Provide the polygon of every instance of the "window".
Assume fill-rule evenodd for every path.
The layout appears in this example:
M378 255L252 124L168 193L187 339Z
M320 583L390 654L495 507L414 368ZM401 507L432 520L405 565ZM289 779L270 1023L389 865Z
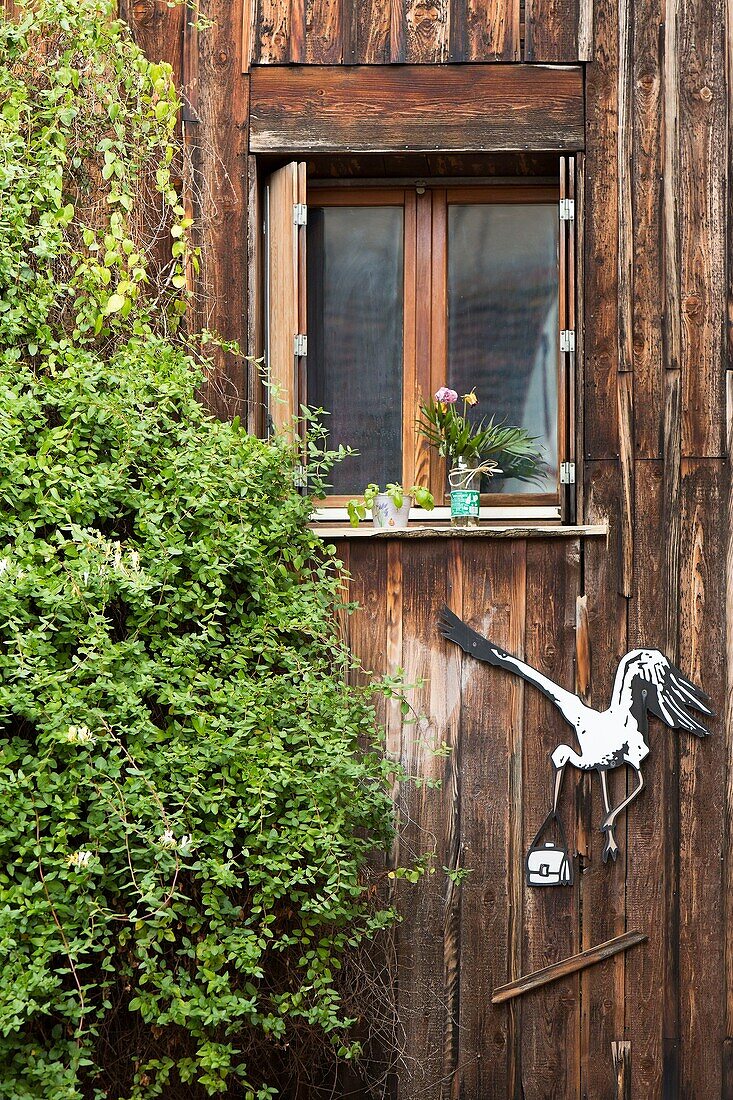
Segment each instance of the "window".
M445 463L414 433L419 400L446 384L463 393L475 387L479 400L475 415L492 415L524 427L540 440L549 471L541 484L527 484L497 476L481 485L484 515L503 515L510 509L525 517L555 519L568 514L559 477L561 464L570 458L573 351L561 349L560 330L572 328L571 235L559 216L559 199L568 195L566 161L561 161L557 180L454 184L447 180L405 185L311 185L306 192L304 166L288 165L271 176L269 191L268 358L276 380L293 397L270 410L274 422L284 422L300 401L329 410L330 445L348 444L360 452L335 469L329 507L339 509L371 481L428 484L439 506L448 504ZM307 197L307 226L298 212L277 239L272 209L294 203L300 211ZM285 313L290 324L279 371L273 357Z

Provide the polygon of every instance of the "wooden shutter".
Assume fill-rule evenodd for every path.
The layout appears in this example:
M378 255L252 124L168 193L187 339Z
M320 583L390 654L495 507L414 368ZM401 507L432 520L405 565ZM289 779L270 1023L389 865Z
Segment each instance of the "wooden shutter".
M266 361L269 381L278 390L268 395L269 428L281 431L291 426L293 417L304 397L305 350L298 347L298 339L306 336L305 259L305 230L304 218L297 218L298 210L304 211L306 199L306 167L304 162L291 162L269 176L266 192Z

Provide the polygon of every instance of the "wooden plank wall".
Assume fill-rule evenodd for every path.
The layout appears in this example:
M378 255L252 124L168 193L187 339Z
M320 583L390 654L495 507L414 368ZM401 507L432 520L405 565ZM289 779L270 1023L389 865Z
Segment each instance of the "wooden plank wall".
M447 62L504 61L560 62L586 59L589 55L592 0L527 0L523 6L519 0L249 0L252 6L250 18L252 61L264 64L431 64Z
M409 918L399 930L398 998L407 1055L400 1066L397 1098L612 1097L616 1079L611 1043L623 1042L633 1098L730 1099L733 1093L733 510L730 498L731 423L733 299L730 118L733 114L733 31L730 2L716 0L525 0L491 0L200 0L214 27L196 31L196 6L170 8L161 0L125 0L127 17L148 52L171 61L187 98L183 124L194 177L205 271L199 307L209 326L256 346L261 325L254 268L258 223L246 213L245 195L257 195L256 164L247 144L250 64L363 64L507 61L590 62L585 69L585 154L578 180L582 368L577 382L582 518L611 522L611 542L475 541L381 545L376 563L370 545L351 545L351 568L367 608L352 623L357 649L375 628L368 653L430 679L416 700L432 721L424 743L412 740L388 712L389 743L419 771L444 778L441 793L405 792L406 845L419 852L435 837L440 865L475 867L459 891L439 871L405 896ZM573 890L528 896L516 868L546 795L546 753L561 732L542 702L491 669L477 670L441 648L431 625L444 592L471 622L576 687L596 706L606 706L618 657L636 644L658 645L713 696L718 712L709 740L695 743L653 724L646 790L621 830L622 857L611 869L600 862L600 799L594 783L577 783L574 830L581 872ZM647 945L496 1011L484 995L492 985L576 948L589 947L631 927L649 933ZM243 410L247 390L241 362L223 354L208 399L225 416ZM426 745L437 734L453 747L449 757L433 757Z

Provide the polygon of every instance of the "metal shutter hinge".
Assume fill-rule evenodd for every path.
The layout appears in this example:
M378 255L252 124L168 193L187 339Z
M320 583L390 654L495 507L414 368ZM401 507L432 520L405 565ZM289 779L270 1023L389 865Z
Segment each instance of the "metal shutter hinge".
M294 337L294 355L297 357L307 357L307 336L303 334L296 334Z
M570 485L575 484L576 478L576 467L574 462L562 462L560 465L560 483L563 485Z
M293 207L294 224L297 226L303 226L307 225L307 205L302 203L296 203Z
M561 330L560 335L560 348L561 352L575 352L575 330Z
M575 199L565 198L559 201L560 219L562 221L573 221L575 217Z

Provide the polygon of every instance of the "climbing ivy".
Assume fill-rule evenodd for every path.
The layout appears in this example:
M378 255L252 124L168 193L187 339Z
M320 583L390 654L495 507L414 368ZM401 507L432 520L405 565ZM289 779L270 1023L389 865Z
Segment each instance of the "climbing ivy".
M374 741L375 713L368 694L345 685L351 661L334 625L340 590L338 564L307 526L309 505L294 485L295 456L287 441L261 442L235 423L213 421L195 398L206 360L178 327L187 307L187 266L197 264L177 183L176 100L169 67L147 61L105 3L88 0L39 0L14 23L0 20L0 811L0 1095L6 1100L86 1100L221 1095L261 1100L273 1096L302 1034L319 1035L344 1057L355 1054L336 984L341 957L392 919L370 901L362 872L367 853L391 838L386 766ZM169 239L173 256L161 260L157 237Z

